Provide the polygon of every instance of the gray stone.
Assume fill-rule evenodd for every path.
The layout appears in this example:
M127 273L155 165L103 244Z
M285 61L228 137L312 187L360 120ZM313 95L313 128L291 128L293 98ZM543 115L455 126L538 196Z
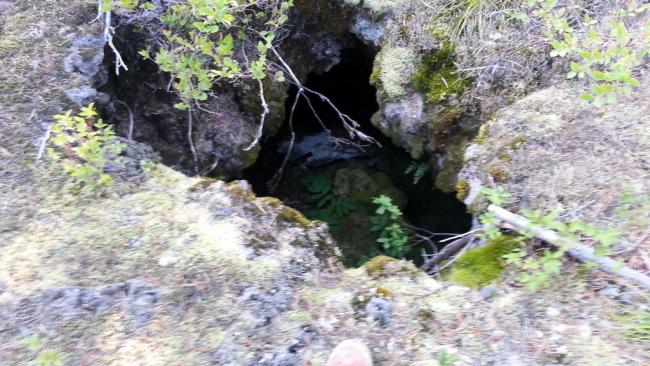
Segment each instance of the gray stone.
M496 291L494 287L490 286L486 286L481 289L480 290L479 292L482 298L485 300L489 299L495 296L496 295Z
M380 298L374 297L367 303L365 310L367 315L374 320L378 322L383 326L388 325L392 318L392 304L388 300Z
M72 88L65 91L66 96L71 100L81 106L85 106L94 101L98 94L98 93L93 87L85 86L87 87L76 88Z
M619 286L613 285L608 285L599 291L600 294L609 298L614 299L618 298L621 294L621 289Z
M334 143L330 134L326 133L305 136L294 143L289 159L293 162L299 162L307 168L315 168L323 166L338 160L345 160L357 157L363 156L366 154L359 146L347 144L343 145ZM278 147L277 151L283 154L287 154L289 147L289 142L285 141Z
M367 17L362 14L356 14L354 18L354 22L352 26L352 32L365 42L376 47L380 47L380 41L384 33L385 26L385 22L377 22L367 18Z
M382 131L382 133L391 138L394 144L401 146L407 149L414 159L420 158L424 152L423 147L424 132L428 123L424 109L424 98L419 93L415 93L398 101L386 103L384 107L380 118L373 117L373 124Z

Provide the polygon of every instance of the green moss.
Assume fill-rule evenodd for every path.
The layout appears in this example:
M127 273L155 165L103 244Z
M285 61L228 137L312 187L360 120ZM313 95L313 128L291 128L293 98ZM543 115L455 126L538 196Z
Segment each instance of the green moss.
M384 274L384 270L386 266L386 264L391 263L397 262L398 260L394 258L381 255L383 256L378 256L371 259L365 264L365 268L368 274L372 276L380 276Z
M464 180L458 180L456 184L456 196L458 200L463 201L468 196L470 187L468 182Z
M388 48L388 47L381 51L377 57L379 61L379 74L381 82L380 92L384 99L389 100L394 100L403 96L407 93L407 89L414 72L413 66L417 61L418 56L415 51L407 47L402 47Z
M303 214L296 210L289 207L283 207L278 214L278 218L283 220L287 222L293 222L297 223L301 225L305 228L311 227L314 224L310 220L306 218Z
M234 196L247 200L254 200L255 196L253 192L249 189L249 190L244 189L241 185L236 182L230 182L227 187Z
M379 297L385 298L389 298L392 297L392 291L391 291L387 288L383 286L380 286L376 288L376 295Z
M423 57L421 65L412 77L413 86L418 90L425 93L429 102L436 103L448 99L450 96L462 94L471 84L471 80L464 77L460 74L456 68L453 55L454 51L452 46L445 46L438 50L430 52Z
M258 201L265 205L267 205L273 207L278 207L284 205L284 204L280 199L273 197L261 197L257 199L259 200Z
M483 144L485 141L489 133L490 128L488 123L484 123L479 129L479 130L478 134L475 139L475 143L479 144Z
M499 183L503 183L507 181L510 177L509 173L505 168L498 164L493 164L489 166L488 166L486 170L486 173L490 175L494 180L495 182Z
M447 279L462 285L473 288L479 288L495 280L504 271L504 266L502 257L511 252L520 245L518 241L512 237L507 236L503 236L490 242L486 246L469 250L458 258L447 275Z

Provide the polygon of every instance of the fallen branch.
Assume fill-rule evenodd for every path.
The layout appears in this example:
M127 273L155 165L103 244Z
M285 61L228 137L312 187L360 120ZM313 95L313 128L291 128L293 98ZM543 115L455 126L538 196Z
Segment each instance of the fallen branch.
M487 210L494 214L498 219L511 225L518 231L523 232L530 233L536 237L556 247L569 247L566 253L571 257L581 262L588 263L595 263L599 269L612 275L626 279L635 283L650 291L650 277L645 275L619 263L608 257L600 257L595 255L594 249L580 244L568 239L559 236L557 232L534 225L526 218L508 211L498 206L490 205Z
M439 263L455 254L468 245L472 240L474 236L472 235L467 235L452 242L447 245L435 255L429 259L420 267L423 271L428 272Z

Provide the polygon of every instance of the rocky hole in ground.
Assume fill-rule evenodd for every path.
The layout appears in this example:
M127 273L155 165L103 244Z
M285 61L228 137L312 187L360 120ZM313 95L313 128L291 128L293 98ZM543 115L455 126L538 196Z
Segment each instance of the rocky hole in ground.
M292 121L296 139L279 181L275 179L287 155L290 136L289 115L297 90L291 87L286 103L286 117L280 132L261 141L262 149L256 162L239 177L248 180L258 196L275 196L312 219L327 221L341 251L344 265L356 266L377 255L386 254L377 240L380 233L372 231L372 218L377 207L371 200L381 195L389 196L403 212L403 223L418 228L417 233L428 237L429 233L450 234L466 232L471 226L472 217L466 211L466 207L455 196L433 188L437 167L430 167L416 184L412 173L404 173L411 164L423 164L431 160L426 157L415 163L405 150L393 144L372 125L371 118L379 109L374 87L369 82L376 50L365 45L351 35L345 41L339 63L325 73L308 75L305 86L326 95L340 111L348 115L360 124L359 130L377 140L378 144L349 143L339 139L348 137L334 110L317 97L311 96L312 105L322 124L303 98L298 104ZM127 137L131 118L133 122L132 136L135 140L151 145L162 157L165 164L185 172L192 172L193 166L187 142L185 116L174 108L175 98L164 86L170 83L153 62L141 60L136 51L145 47L144 38L127 28L120 36L122 54L129 66L129 71L118 76L113 73L114 58L111 49L106 49L105 67L109 76L101 89L111 102L104 103L103 114L116 128L119 135ZM431 241L411 240L404 257L421 264L423 250L430 253L445 245L438 241L448 236L431 236ZM227 119L229 114L242 113L242 109L222 107L217 111ZM219 172L211 172L213 176L221 177Z
M335 111L318 97L311 98L312 106L325 126L325 129L304 99L298 102L293 119L293 130L296 136L293 148L288 152L291 133L288 111L280 133L265 140L260 155L255 165L245 171L244 178L251 183L256 194L277 197L290 206L304 213L308 218L327 221L341 251L344 265L356 266L377 255L385 254L377 240L380 233L372 231L371 217L375 215L376 205L372 203L373 198L382 195L390 197L402 210L404 223L419 228L418 234L430 237L432 241L411 239L405 257L418 263L422 263L422 250L431 253L443 246L439 241L447 236L432 236L428 233L463 233L470 229L472 219L463 203L453 195L434 189L435 167L430 167L416 184L413 174L405 174L410 164L424 164L415 162L405 150L394 145L371 124L371 116L378 111L375 88L369 82L375 52L359 42L349 42L355 46L342 50L341 62L325 73L309 75L304 86L328 96L340 111L359 122L361 131L377 140L378 144L361 143L351 144L337 139L348 137ZM286 110L290 111L298 89L292 87L286 103ZM288 160L279 181L276 178L288 153Z

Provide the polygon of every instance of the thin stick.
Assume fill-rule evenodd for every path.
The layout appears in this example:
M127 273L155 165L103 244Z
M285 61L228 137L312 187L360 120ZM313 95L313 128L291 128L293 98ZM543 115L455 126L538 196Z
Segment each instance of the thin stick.
M290 112L288 123L289 125L291 138L290 138L288 150L279 169L273 177L270 182L270 190L274 191L277 186L282 178L283 172L289 159L292 150L295 143L295 139L296 135L293 126L293 119L296 108L299 100L303 95L303 91L299 90L296 96Z
M439 263L444 260L448 258L468 245L472 241L473 237L469 235L460 238L453 242L447 245L434 256L426 261L420 268L424 271L427 272Z
M257 132L253 142L249 146L244 149L244 151L248 151L252 149L256 145L258 144L263 134L264 125L265 123L265 119L269 112L269 108L264 95L264 89L262 81L259 79L257 79L259 87L259 94L263 111L260 117L260 124Z
M650 277L645 275L619 263L608 257L599 257L595 255L594 249L577 243L571 240L562 237L555 231L543 228L533 224L526 218L508 211L498 206L490 205L488 211L494 213L498 219L512 225L517 231L531 233L536 237L556 247L570 247L565 253L578 261L588 263L588 262L595 263L599 269L609 274L623 278L636 283L646 289L650 291Z
M49 123L48 126L44 136L42 138L41 142L39 146L38 152L36 157L36 161L38 162L42 159L45 149L46 146L51 134L51 126Z
M122 101L116 99L116 102L122 105L127 109L129 116L129 125L127 133L127 138L129 141L133 141L132 137L133 133L134 125L134 115L132 110L129 106L129 105Z
M481 230L482 230L482 228L478 228L462 234L456 235L452 237L444 239L439 241L440 243L444 243L450 241L467 236L468 235L475 233Z
M198 158L193 141L192 134L192 108L190 104L188 102L188 111L187 136L188 144L189 144L191 152L192 152L193 158L195 165L195 171L198 172Z
M128 68L122 57L113 42L113 37L114 29L111 25L112 19L112 10L104 11L102 9L102 0L98 0L98 18L104 17L104 30L103 35L106 42L109 46L113 52L115 56L115 72L118 76L121 68L128 72Z

